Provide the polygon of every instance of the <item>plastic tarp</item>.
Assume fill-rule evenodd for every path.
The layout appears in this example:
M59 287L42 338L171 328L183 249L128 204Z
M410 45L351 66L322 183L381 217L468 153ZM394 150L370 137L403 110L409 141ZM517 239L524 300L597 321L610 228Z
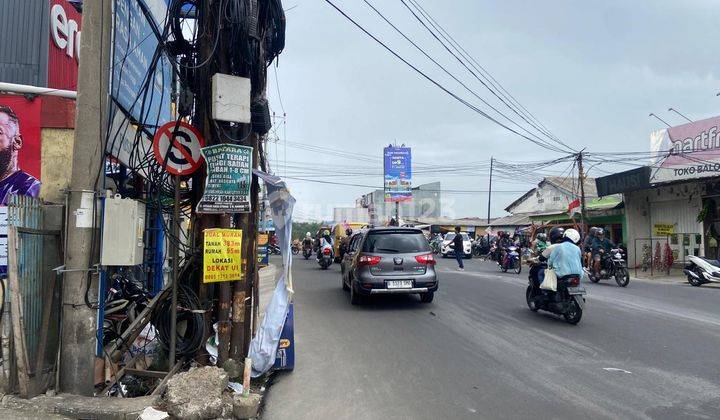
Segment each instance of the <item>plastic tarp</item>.
M284 325L293 293L291 271L292 260L291 249L292 227L292 216L295 199L289 192L285 183L279 177L270 175L258 170L253 170L254 175L263 180L267 189L270 210L278 238L278 245L280 249L283 262L272 298L266 308L264 317L255 336L250 343L249 356L252 360L252 377L258 377L268 371L274 364L281 333Z

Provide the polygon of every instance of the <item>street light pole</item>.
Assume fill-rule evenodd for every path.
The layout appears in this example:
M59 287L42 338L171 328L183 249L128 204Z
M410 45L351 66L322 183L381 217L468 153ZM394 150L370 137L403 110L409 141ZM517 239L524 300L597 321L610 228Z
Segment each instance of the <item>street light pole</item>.
M688 117L681 113L677 110L671 107L671 108L668 109L669 112L674 112L679 115L686 120L691 123L695 122L694 121L688 118Z
M649 117L654 117L663 123L668 127L671 127L671 125L659 117L655 114L650 112Z
M491 158L489 182L488 197L487 219L488 228L489 228L490 220L490 213L492 189L493 166L494 162L494 158L492 156Z

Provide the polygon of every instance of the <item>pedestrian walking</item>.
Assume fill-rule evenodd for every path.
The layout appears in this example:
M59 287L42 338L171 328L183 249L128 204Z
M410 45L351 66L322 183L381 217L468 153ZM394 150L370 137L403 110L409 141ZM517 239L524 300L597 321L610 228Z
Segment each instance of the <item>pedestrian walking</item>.
M458 263L458 271L464 271L463 256L463 237L460 231L461 231L460 226L455 226L455 236L452 243L452 248L454 251L455 257Z

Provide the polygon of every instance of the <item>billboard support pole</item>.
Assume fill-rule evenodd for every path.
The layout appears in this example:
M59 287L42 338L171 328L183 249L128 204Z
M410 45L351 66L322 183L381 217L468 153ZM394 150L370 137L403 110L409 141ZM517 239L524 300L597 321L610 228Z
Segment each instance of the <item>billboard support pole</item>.
M82 59L79 66L77 107L71 179L68 193L66 214L79 216L69 218L66 228L65 269L62 292L61 343L59 377L60 390L66 393L92 396L94 391L94 360L96 347L97 311L94 306L85 302L86 290L93 300L98 298L97 289L93 292L93 284L97 285L97 273L95 264L99 248L98 218L97 181L104 166L103 140L108 129L106 125L108 109L111 27L112 20L111 1L85 2L83 17L83 41L81 45ZM90 212L91 228L81 222L79 215Z

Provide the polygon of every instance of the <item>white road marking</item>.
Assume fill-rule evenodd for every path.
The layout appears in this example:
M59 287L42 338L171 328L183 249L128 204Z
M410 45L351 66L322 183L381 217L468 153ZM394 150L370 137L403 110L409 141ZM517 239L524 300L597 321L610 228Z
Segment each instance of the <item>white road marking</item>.
M607 368L603 368L603 370L611 372L621 372L627 374L632 374L632 372L628 371L623 369L610 367L605 367Z

